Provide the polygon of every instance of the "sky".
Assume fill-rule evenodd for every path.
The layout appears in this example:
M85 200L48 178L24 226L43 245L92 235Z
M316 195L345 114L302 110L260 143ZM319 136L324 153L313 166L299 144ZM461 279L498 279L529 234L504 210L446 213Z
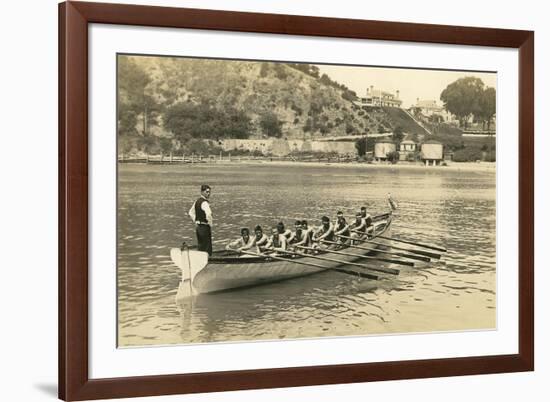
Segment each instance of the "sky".
M317 65L322 73L326 73L331 79L345 85L356 92L358 96L365 96L367 88L373 85L375 89L380 89L390 92L400 91L400 98L403 102L403 107L407 108L415 104L417 97L421 100L435 100L441 105L440 94L449 84L462 77L471 76L481 78L485 85L496 88L497 73L485 73L457 71L410 69L379 67L361 67L349 66Z

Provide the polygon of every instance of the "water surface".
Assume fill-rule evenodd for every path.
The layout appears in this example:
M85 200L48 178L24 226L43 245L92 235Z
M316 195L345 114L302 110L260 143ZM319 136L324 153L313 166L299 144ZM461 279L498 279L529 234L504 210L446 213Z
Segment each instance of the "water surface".
M301 338L308 337L484 329L494 328L496 323L495 171L456 171L442 168L408 169L367 166L314 166L265 164L249 165L235 164L186 166L120 165L118 195L118 287L119 346ZM273 284L209 295L200 295L185 303L176 304L175 299L181 273L170 261L169 250L184 241L195 243L193 222L186 216L203 182L212 185L211 205L214 216L213 239L215 248L222 248L228 240L238 237L240 228L261 224L266 228L281 220L292 226L295 219L307 219L315 225L323 214L334 216L338 209L351 217L361 205L366 205L371 213L386 211L385 194L390 191L399 204L398 215L394 221L393 235L422 242L443 245L449 250L440 261L419 264L413 268L392 266L401 270L400 276L373 281L330 271Z

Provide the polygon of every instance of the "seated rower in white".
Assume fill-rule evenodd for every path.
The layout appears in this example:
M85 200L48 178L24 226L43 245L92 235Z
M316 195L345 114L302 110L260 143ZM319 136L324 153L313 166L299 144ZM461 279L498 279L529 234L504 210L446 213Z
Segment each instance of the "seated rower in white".
M361 212L357 212L356 215L355 221L350 225L351 235L351 236L354 240L353 239L353 244L356 244L358 240L364 237L365 237L367 226L366 220L362 218Z
M327 216L323 216L321 220L322 223L319 229L314 234L312 239L314 243L312 247L319 248L327 248L332 246L328 243L324 243L323 240L334 242L335 240L334 228L330 221L330 220Z
M257 225L254 230L255 231L255 235L254 239L258 252L264 252L269 243L269 237L265 234L263 232L263 228L259 225Z
M314 229L308 227L308 223L307 220L302 220L302 230L304 234L304 238L305 244L306 246L311 247L313 242Z
M294 245L300 243L302 239L302 221L300 220L296 220L295 223L295 229L287 239L288 244L290 245Z
M287 242L290 242L292 239L294 235L292 231L289 229L285 229L284 223L283 222L279 222L277 225L277 228L278 232L284 236L285 236Z
M348 243L349 241L348 237L350 237L350 230L349 225L345 219L342 211L338 211L337 216L337 218L335 226L335 232L334 233L339 242L343 244ZM341 235L344 237L339 237Z
M301 221L296 221L296 230L294 238L294 242L290 245L298 249L298 251L307 252L307 250L300 250L300 247L296 246L311 247L312 243L313 230L309 228L306 220Z
M249 228L241 228L241 237L237 239L230 243L226 246L226 250L235 251L249 250L254 249L256 252L256 245L255 238L250 236Z
M287 250L287 238L282 234L277 226L272 228L272 234L265 249L269 249L276 253L273 255L288 255L285 253L281 253Z
M364 205L362 208L361 206L361 215L364 220L366 224L366 232L368 235L372 235L373 233L374 226L372 225L373 221L371 215L367 213L367 209Z

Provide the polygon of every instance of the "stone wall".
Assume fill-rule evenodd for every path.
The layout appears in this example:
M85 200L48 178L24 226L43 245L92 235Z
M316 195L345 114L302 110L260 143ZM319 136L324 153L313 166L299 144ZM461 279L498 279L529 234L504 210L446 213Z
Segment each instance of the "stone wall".
M354 141L322 141L271 139L264 139L260 140L252 139L226 139L221 141L221 146L224 151L229 152L236 150L259 151L265 154L271 154L277 156L285 156L293 152L333 152L342 155L357 155Z

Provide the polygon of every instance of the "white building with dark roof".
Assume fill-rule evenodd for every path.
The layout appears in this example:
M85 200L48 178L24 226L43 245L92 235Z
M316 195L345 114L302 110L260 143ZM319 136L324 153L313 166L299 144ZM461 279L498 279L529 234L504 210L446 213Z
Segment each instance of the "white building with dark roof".
M421 114L427 117L433 116L434 115L438 115L442 117L444 122L450 122L455 120L454 116L450 113L440 104L435 100L422 100L417 97L416 104L412 106L412 109L419 109Z
M399 89L394 93L386 91L380 89L376 89L371 85L366 91L366 95L363 97L359 97L359 99L354 103L359 106L376 107L401 107L402 101L399 97Z

